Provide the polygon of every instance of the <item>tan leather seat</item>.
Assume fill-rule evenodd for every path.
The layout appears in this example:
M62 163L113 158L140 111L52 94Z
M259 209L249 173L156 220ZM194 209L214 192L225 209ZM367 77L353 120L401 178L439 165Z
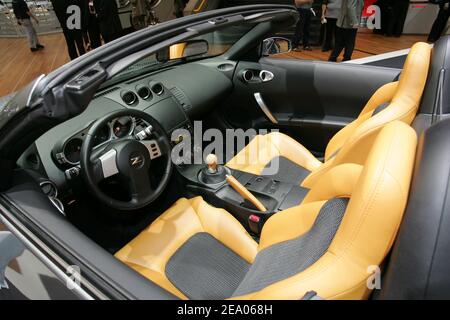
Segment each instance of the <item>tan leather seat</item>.
M325 299L362 299L367 297L370 291L365 283L374 267L380 265L389 251L397 232L407 200L415 155L417 140L415 131L403 122L395 121L380 130L369 153L351 163L344 163L334 166L319 178L300 205L278 213L269 218L263 228L259 243L255 242L234 217L224 210L212 207L199 197L190 200L182 198L133 240L115 254L117 258L149 279L182 299L220 299L224 298L243 299L300 299L307 292L312 290Z
M257 175L265 175L265 168L274 160L286 159L290 164L291 170L282 167L287 161L277 163L276 166L280 166L279 170L287 171L284 175L290 178L296 174L292 172L292 166L298 166L302 177L299 181L303 187L311 188L318 178L337 163L347 162L349 158L355 159L355 154L347 155L353 150L358 150L361 157L365 157L378 131L386 124L395 120L400 120L410 125L416 115L426 82L430 63L431 51L431 46L425 43L416 43L412 48L407 58L399 81L386 84L376 91L363 109L358 118L338 132L328 143L325 154L325 162L323 163L318 160L303 146L283 133L273 133L257 136L242 150L226 164L230 168L251 173ZM355 145L361 146L355 149Z

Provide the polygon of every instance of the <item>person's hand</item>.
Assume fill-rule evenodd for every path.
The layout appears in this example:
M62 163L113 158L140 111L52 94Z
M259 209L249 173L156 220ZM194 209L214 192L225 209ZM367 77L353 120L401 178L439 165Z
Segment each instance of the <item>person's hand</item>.
M22 26L20 25L22 25L20 21L17 21L18 25Z
M39 20L35 17L34 16L34 20L37 25L39 25Z

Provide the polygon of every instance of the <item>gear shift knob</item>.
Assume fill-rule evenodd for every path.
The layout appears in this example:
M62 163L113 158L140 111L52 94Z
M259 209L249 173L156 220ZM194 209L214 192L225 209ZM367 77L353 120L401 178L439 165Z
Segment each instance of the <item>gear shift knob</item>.
M208 171L211 173L216 173L217 171L217 160L218 162L217 156L213 154L208 154L205 160L205 161L208 167Z

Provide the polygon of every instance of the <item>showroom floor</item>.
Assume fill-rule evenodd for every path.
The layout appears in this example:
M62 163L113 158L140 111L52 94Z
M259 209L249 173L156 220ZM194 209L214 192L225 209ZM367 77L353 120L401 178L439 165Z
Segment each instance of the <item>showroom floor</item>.
M40 36L41 41L45 46L44 50L35 53L31 53L27 46L26 38L0 38L0 97L18 90L42 73L47 74L62 65L69 61L64 38L62 34ZM383 53L409 48L413 43L426 40L426 36L409 35L398 38L388 38L370 33L361 33L358 35L356 47L353 57L354 59L361 58ZM309 52L292 52L283 56L291 58L304 59L327 60L330 52L323 53L320 48L314 48L314 50Z

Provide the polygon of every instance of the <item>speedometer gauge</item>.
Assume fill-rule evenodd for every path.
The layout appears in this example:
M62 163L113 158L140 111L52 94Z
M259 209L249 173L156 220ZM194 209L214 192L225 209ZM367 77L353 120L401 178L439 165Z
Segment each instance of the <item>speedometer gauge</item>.
M66 157L67 162L74 165L79 163L80 159L81 148L82 144L82 140L78 138L73 138L66 143L63 151L65 159Z
M131 134L133 127L133 119L130 117L122 117L117 119L113 121L112 127L114 135L118 138L122 138L126 136Z
M111 135L110 127L107 125L100 130L98 132L95 136L94 139L94 145L97 146L109 140Z

